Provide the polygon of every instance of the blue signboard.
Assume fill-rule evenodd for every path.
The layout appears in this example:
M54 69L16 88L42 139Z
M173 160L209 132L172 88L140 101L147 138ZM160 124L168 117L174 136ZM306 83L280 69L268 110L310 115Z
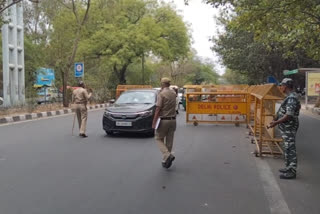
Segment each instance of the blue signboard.
M76 62L74 67L75 77L80 78L78 77L83 77L84 75L84 63L80 62L77 63Z
M34 86L36 87L49 86L49 87L54 85L55 77L55 73L53 69L47 68L39 68L36 72L36 82Z
M278 82L276 78L272 76L268 76L267 81L268 83L272 83L278 85Z

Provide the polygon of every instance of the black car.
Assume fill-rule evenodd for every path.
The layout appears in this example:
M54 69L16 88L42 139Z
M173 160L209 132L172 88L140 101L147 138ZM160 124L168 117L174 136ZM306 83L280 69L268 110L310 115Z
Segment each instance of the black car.
M104 113L103 118L103 128L109 136L116 132L129 132L153 134L155 129L152 129L152 123L155 112L157 95L158 90L150 89L144 89L138 90L130 90L123 92L113 105L107 107Z

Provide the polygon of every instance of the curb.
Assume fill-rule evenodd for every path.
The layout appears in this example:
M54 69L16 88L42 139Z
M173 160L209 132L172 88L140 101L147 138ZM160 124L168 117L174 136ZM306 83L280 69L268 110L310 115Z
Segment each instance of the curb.
M312 113L319 115L320 115L320 108L315 107L313 108L312 109Z
M50 117L58 115L70 114L76 110L70 108L68 109L53 111L44 112L36 113L31 113L15 116L4 117L0 118L0 124L4 124L18 122L23 121L36 119L41 118ZM88 106L88 110L97 109L103 108L108 106L108 104L96 104L98 105L94 105Z

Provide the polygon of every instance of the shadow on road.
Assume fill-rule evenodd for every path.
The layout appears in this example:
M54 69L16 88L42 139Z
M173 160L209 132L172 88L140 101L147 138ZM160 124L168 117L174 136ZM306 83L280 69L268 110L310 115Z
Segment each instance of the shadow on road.
M137 133L115 133L111 135L105 134L105 136L103 137L110 138L135 138L137 139L142 138L146 139L144 138L152 138L154 137L153 133L151 136L151 134Z

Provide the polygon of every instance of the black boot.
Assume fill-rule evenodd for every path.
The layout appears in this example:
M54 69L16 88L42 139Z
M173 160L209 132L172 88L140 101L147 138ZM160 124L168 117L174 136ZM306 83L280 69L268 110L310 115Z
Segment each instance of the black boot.
M163 164L164 168L168 168L167 169L171 167L172 163L175 159L175 155L174 157L171 153L170 155L167 159L164 165Z
M288 169L286 168L282 168L284 169L279 169L280 174L281 173L285 173L288 172Z
M280 175L280 179L295 179L296 177L296 173L293 173L292 171L288 171L285 173Z

